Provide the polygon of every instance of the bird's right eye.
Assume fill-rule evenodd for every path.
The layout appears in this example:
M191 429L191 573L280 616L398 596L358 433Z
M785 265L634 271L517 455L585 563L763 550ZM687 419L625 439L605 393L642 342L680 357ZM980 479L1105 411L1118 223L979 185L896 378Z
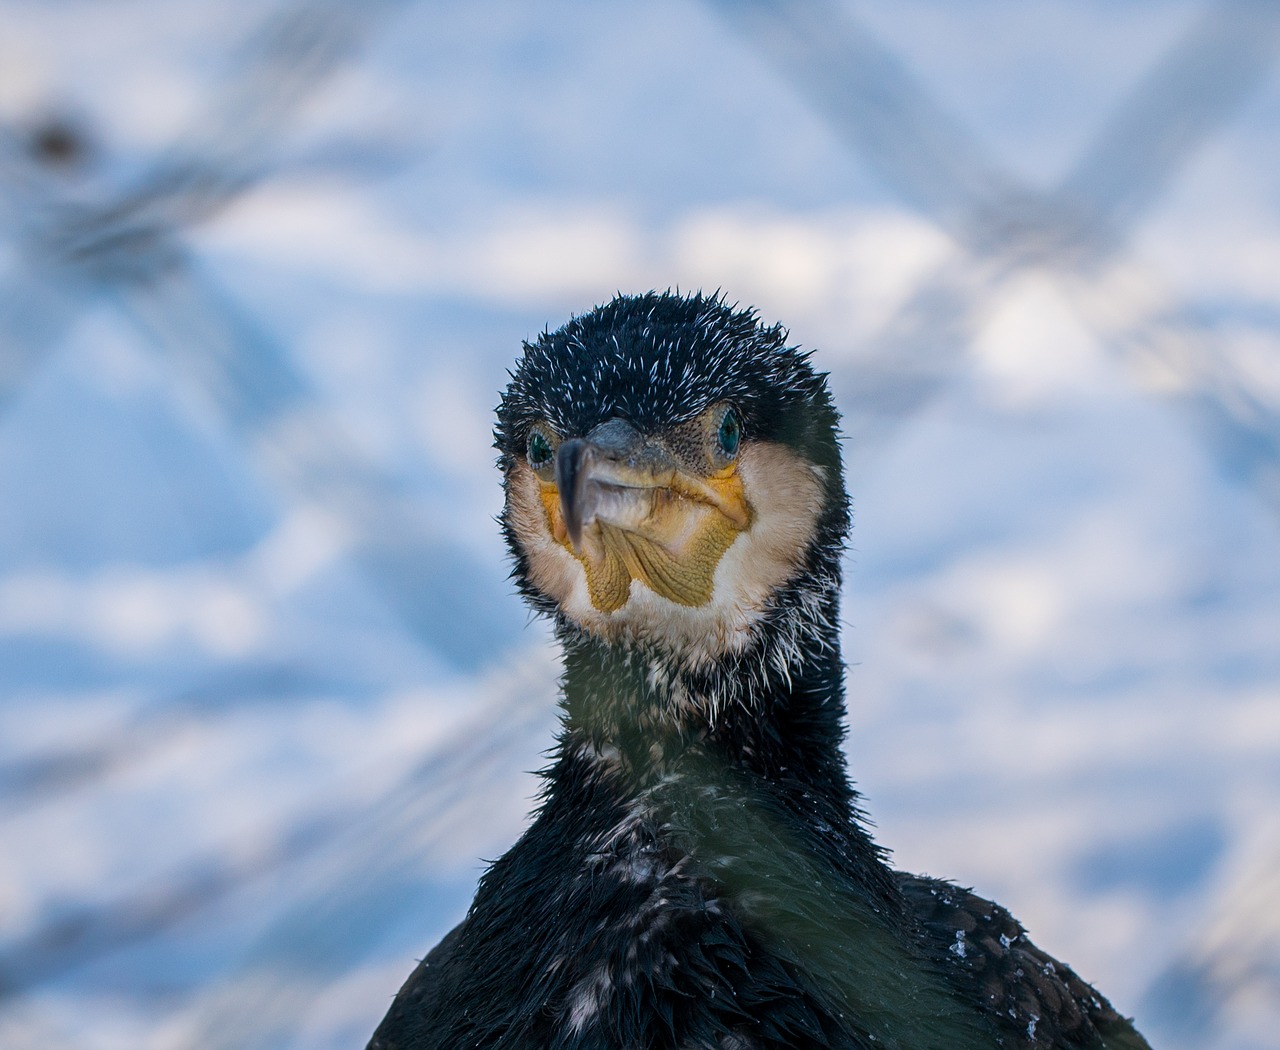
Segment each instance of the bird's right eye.
M555 449L554 439L541 427L535 427L530 433L527 444L527 458L530 465L536 472L544 472L550 468L553 460Z

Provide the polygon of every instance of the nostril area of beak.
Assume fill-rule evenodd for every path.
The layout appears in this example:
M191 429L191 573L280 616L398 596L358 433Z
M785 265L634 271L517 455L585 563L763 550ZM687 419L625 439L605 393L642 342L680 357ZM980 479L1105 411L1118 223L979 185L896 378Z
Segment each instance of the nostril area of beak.
M644 437L632 424L621 418L613 418L597 426L587 435L587 439L594 448L604 456L623 462L633 459L645 445Z

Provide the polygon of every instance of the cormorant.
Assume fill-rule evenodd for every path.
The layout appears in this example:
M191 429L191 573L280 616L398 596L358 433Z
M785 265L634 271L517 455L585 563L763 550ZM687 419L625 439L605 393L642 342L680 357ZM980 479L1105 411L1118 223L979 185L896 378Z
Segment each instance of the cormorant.
M369 1044L370 1050L588 1050L689 1050L1063 1048L1142 1050L1149 1045L1091 986L1034 946L1008 911L952 883L893 871L866 829L842 754L844 691L837 625L842 553L850 520L837 435L838 418L823 375L773 327L719 297L667 293L620 297L527 344L499 407L495 435L506 495L502 524L514 559L513 579L534 609L551 617L564 652L562 727L536 818L521 839L483 875L469 913L411 974Z

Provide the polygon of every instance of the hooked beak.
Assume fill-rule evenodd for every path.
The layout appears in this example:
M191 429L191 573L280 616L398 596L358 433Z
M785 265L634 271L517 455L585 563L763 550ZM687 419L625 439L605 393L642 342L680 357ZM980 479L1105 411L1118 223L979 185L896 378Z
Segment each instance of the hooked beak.
M662 490L674 496L712 505L741 530L749 524L750 516L743 500L728 498L719 488L687 472L663 445L648 440L626 420L614 419L595 427L585 439L572 439L560 444L555 463L555 476L565 528L574 547L581 550L583 528L599 518L626 529L636 503L644 499L644 494Z
M566 440L559 448L555 464L555 475L565 526L574 548L581 549L583 528L595 520L608 503L618 504L623 489L654 489L665 485L676 470L675 461L666 450L657 444L646 442L643 435L626 421L615 419L595 427L585 439Z
M586 437L565 440L558 449L553 469L563 530L573 553L585 566L594 604L605 612L624 605L631 580L640 580L658 593L686 605L700 605L710 601L715 565L736 536L750 525L751 516L736 469L708 477L688 471L662 443L647 438L627 421L615 418L596 427Z
M555 465L555 478L560 497L561 510L569 538L575 548L581 547L584 508L587 501L586 496L587 483L590 476L590 462L593 458L591 445L581 439L572 439L562 444L557 454Z

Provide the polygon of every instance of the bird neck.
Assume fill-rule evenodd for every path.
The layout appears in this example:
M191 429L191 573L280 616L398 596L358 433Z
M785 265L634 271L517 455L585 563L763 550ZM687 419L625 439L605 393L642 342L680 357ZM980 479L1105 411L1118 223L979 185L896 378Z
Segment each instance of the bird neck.
M790 595L794 599L771 610L750 645L702 668L689 669L662 651L637 645L608 644L562 622L560 633L565 646L564 721L560 759L549 775L553 794L560 779L580 780L585 765L605 772L619 791L638 795L694 763L753 778L799 800L817 798L851 816L856 798L847 776L841 744L844 733L843 665L839 654L834 588Z

